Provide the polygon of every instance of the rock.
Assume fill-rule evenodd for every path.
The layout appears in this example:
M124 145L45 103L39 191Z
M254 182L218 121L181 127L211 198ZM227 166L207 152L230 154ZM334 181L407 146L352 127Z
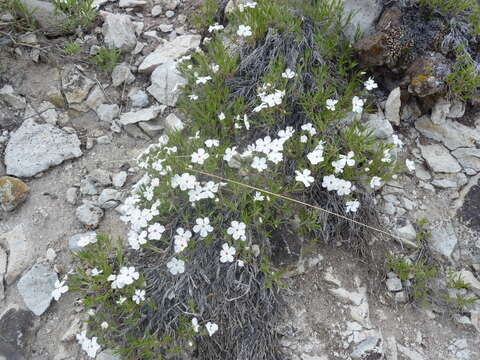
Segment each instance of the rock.
M27 306L35 315L40 316L46 311L50 304L52 299L53 299L52 292L55 288L55 282L59 279L56 273L51 271L47 266L40 264L35 264L26 274L22 276L17 285L17 288L23 300Z
M95 82L81 74L79 70L75 67L70 67L64 72L62 77L63 91L66 99L69 104L79 104L83 102L87 97Z
M89 110L94 110L100 105L106 102L106 98L104 92L99 85L95 85L88 96L84 103L80 104L75 104L71 105L71 107L79 111L81 111L85 112Z
M180 131L184 128L184 124L180 118L178 117L173 113L171 113L165 118L164 122L164 126L166 130L171 131Z
M161 14L163 10L161 6L160 5L156 5L152 7L151 14L153 17L157 17L157 16L161 15Z
M115 187L119 188L123 187L126 181L127 177L127 173L126 171L122 171L118 173L117 173L112 176L112 182Z
M164 33L168 33L172 31L173 31L174 28L173 25L169 24L163 24L159 25L159 30Z
M165 13L165 15L167 18L171 18L175 16L175 12L171 10L167 10Z
M169 10L175 10L179 4L181 2L178 0L162 0L160 1L155 1L158 2L164 9Z
M411 241L416 241L417 233L415 229L411 223L407 222L405 226L395 229L395 233L401 238Z
M79 157L83 154L80 148L80 141L76 134L69 134L52 125L48 124L37 125L33 120L26 119L23 123L20 128L13 133L10 138L5 151L5 163L7 170L7 174L13 175L19 177L31 177L53 166L61 164L63 161Z
M165 106L153 106L146 109L142 109L137 111L133 111L126 113L120 115L119 122L125 126L130 124L134 124L143 121L147 121L155 119L157 116L165 110Z
M139 122L138 125L142 130L152 138L153 138L161 133L164 129L163 121L157 119L157 120L152 121L148 122Z
M92 171L89 176L94 182L99 184L103 186L108 186L112 184L112 175L109 171L99 168L97 168Z
M5 85L4 87L0 89L0 100L6 103L15 109L20 110L24 109L26 107L26 103L25 98L16 94L12 86L8 85Z
M4 300L4 278L7 272L8 256L5 250L0 246L0 300Z
M441 97L437 101L432 109L431 120L434 124L440 125L445 123L446 118L450 111L451 103L445 99Z
M141 72L151 72L160 65L170 62L186 54L189 50L197 48L200 45L201 35L183 35L177 37L175 40L167 42L158 46L156 50L147 56L140 65L138 71Z
M102 136L101 136L96 139L97 144L101 144L105 145L106 144L110 144L112 140L110 136L106 135Z
M421 152L428 165L434 172L453 173L459 172L461 169L461 167L456 160L445 147L439 144L434 144L430 145L426 145L424 146L420 145Z
M431 237L430 235L429 241L431 248L445 257L450 258L457 244L458 240L451 222L446 222L438 226L433 227L430 231Z
M102 209L90 203L87 203L82 205L77 208L75 213L77 218L80 222L88 227L93 229L97 228L100 222L103 217L104 213Z
M104 36L104 41L108 48L117 48L124 52L132 51L135 48L137 41L135 34L135 28L128 15L106 13L105 20L102 31Z
M450 109L447 115L448 118L459 118L463 117L465 112L466 106L464 102L459 100L454 100L451 104L451 105Z
M139 90L134 93L129 96L129 97L131 101L131 105L134 107L141 108L145 107L149 105L149 101L148 96L145 91L141 90Z
M180 92L179 87L185 85L187 82L179 73L174 62L170 62L159 66L152 74L151 79L152 85L146 90L158 101L163 104L170 106L175 106Z
M451 65L448 59L438 53L430 53L416 59L406 72L406 77L408 85L408 91L416 96L423 97L444 92L446 88L445 78L451 73Z
M96 236L96 234L93 230L88 232L82 233L78 233L70 237L68 243L69 241L69 247L71 251L76 253L76 252L80 251L85 248L78 245L78 243L82 238L87 237Z
M75 205L78 199L78 190L76 187L72 187L66 190L66 201L70 204Z
M18 308L20 306L16 304L14 305L9 305L2 313L0 320L0 334L2 334L0 341L0 359L5 360L22 360L26 359L25 355L28 353L29 343L26 339L31 339L34 332L34 315L30 311Z
M365 120L366 118L365 125L368 131L372 131L373 136L379 139L386 139L391 137L394 132L391 123L380 113L376 113L374 114L364 114L363 117Z
M57 255L54 249L50 248L48 248L46 253L46 257L48 262L53 262L55 259Z
M428 171L423 164L415 164L415 174L419 179L424 180L430 180L432 176L431 175Z
M34 257L31 245L27 239L22 225L20 224L10 231L5 233L0 233L0 244L8 251L9 259L7 269L7 274L5 278L7 284L13 283L16 279L30 264Z
M87 177L81 180L80 183L80 193L83 195L94 195L98 194L98 190L95 183L91 177L87 176Z
M428 116L423 116L415 122L416 129L423 135L429 138L443 143L448 149L453 150L462 147L476 147L475 142L480 142L480 129L476 128L471 128L461 124L461 123L447 119L444 124L440 125L434 124Z
M354 350L350 355L353 360L357 360L382 359L383 357L382 338L379 336L369 336L357 346Z
M412 360L424 360L424 357L417 352L413 350L409 349L402 345L398 343L397 342L397 347L400 353L401 352L407 359Z
M469 284L469 289L473 291L477 296L480 296L480 281L475 277L471 271L466 270L462 270L458 272L457 271L455 275L456 279L459 275L463 281Z
M119 3L119 7L124 8L144 7L147 3L146 1L142 0L120 0Z
M31 19L33 17L43 32L51 36L57 36L66 33L65 21L67 19L65 15L57 11L52 3L38 0L21 0L21 3L25 6L26 14L20 8L19 14L24 17Z
M468 168L472 169L476 172L480 172L480 149L474 148L458 148L452 152L452 154L464 168Z
M356 32L357 26L362 33L367 34L373 31L375 27L376 21L380 15L383 9L382 1L376 0L343 0L342 4L344 8L344 13L347 17L352 12L352 16L351 20L344 31L349 39L353 40Z
M116 104L101 104L96 108L96 112L99 119L99 120L104 121L110 123L116 118L118 117L120 110L118 105Z
M385 106L385 116L393 125L399 126L400 124L401 93L400 88L398 87L391 91L387 99Z
M121 360L121 357L118 355L114 354L114 352L113 351L109 349L105 349L96 356L96 360Z
M29 190L29 186L19 179L7 176L2 176L4 177L0 177L0 208L4 211L11 211L18 207L22 203L24 202L27 197Z
M388 278L386 282L387 289L392 292L397 292L402 290L402 284L401 280L397 277L393 277L395 278Z
M54 105L47 101L43 101L40 105L38 109L39 115L40 113L40 118L46 123L54 125L56 125L58 120L58 115Z
M108 202L116 202L121 200L122 196L122 192L115 189L109 188L103 190L98 199L98 204L103 208L107 208L103 205Z
M135 76L132 74L128 65L124 63L122 63L114 67L112 74L112 80L113 86L117 87L123 83L128 84L132 84L135 80Z
M464 174L459 172L460 173L446 173L436 174L435 179L430 183L433 185L442 188L456 188L460 187L464 185L468 182L465 175Z
M128 135L134 138L147 141L151 140L149 136L144 133L136 124L130 124L126 126L125 125L125 130Z

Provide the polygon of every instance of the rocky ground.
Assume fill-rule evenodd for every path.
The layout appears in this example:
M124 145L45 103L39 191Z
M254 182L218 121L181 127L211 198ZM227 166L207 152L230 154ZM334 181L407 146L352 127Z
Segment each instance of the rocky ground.
M0 279L0 359L83 359L74 338L86 316L77 309L75 294L66 294L58 303L51 300L54 283L72 268L79 234L96 230L122 238L126 230L120 219L122 199L141 175L135 164L135 157L166 129L183 127L182 119L175 112L176 86L184 81L175 70L173 61L200 45L201 37L188 25L198 1L182 0L95 0L101 16L97 26L89 32L72 36L88 54L102 43L124 50L124 62L115 67L111 75L103 73L78 57L56 56L66 35L47 40L44 34L54 34L57 17L51 11L50 4L35 0L27 3L41 5L41 31L26 34L0 33ZM286 280L284 319L281 329L282 342L292 359L309 360L345 359L452 359L472 360L480 358L480 300L470 310L452 317L434 308L424 308L407 302L402 282L393 275L386 279L373 274L370 267L346 249L320 246L302 255L297 271ZM378 138L390 138L395 131L403 141L409 158L415 158L416 170L410 175L402 175L384 186L377 200L386 227L405 239L415 241L416 233L413 225L418 218L429 219L429 245L438 261L462 272L471 285L469 293L480 296L480 243L479 239L480 113L471 109L465 114L465 105L438 98L431 111L423 112L415 102L403 100L400 88L392 86L376 114L366 115L364 120ZM364 31L372 33L383 8L380 1L346 1L347 7L361 10L355 19ZM0 24L12 21L7 13L1 13ZM115 359L107 350L96 359Z

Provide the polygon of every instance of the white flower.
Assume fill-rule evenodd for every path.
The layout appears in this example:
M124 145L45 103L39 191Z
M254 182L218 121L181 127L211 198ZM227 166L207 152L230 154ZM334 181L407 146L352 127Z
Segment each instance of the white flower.
M154 223L148 227L148 238L151 240L160 240L161 237L165 230L165 227L159 223Z
M334 172L337 173L343 173L343 170L347 162L341 159L340 160L334 161L333 161L331 165L334 167Z
M250 128L250 123L248 119L248 116L245 114L243 119L246 130L249 130Z
M256 201L262 201L266 198L262 195L263 194L257 191L254 196L253 200Z
M180 274L184 273L185 269L185 262L182 260L174 258L173 258L167 263L167 267L172 275Z
M86 330L81 331L80 333L76 334L76 339L77 341L80 345L84 343L83 342L88 339L86 336Z
M244 261L242 260L237 260L237 264L239 267L243 267L244 265Z
M346 204L346 212L356 212L358 209L360 205L360 202L357 200L353 200L351 201L347 201Z
M145 300L145 294L146 294L145 290L141 289L137 289L136 288L135 293L132 297L132 300L137 304L141 304L139 303Z
M251 27L247 25L248 26L243 25L239 25L239 27L237 31L237 35L243 37L247 37L252 35Z
M213 24L215 25L209 26L208 31L210 33L215 32L213 31L223 30L224 28L224 26L217 23Z
M91 276L96 276L104 272L102 271L104 270L98 270L97 268L93 268L91 271Z
M62 281L56 280L54 285L55 287L51 294L56 301L58 301L62 295L62 294L66 293L69 289L69 287L65 285L65 281Z
M238 154L236 150L236 147L231 147L233 148L227 148L225 149L225 153L223 157L223 160L227 161L227 162L231 160L234 155Z
M219 145L219 140L213 139L208 139L204 142L206 147L209 148L214 147L218 147Z
M330 175L328 176L324 176L322 184L322 187L326 188L328 191L337 190L338 188L338 180L334 175Z
M335 106L338 102L338 100L332 99L327 99L326 102L326 108L331 111L335 111Z
M232 257L236 254L236 250L233 246L231 247L227 244L229 243L224 243L220 252L220 262L224 263L227 262L232 262L234 261L234 257Z
M225 119L226 117L224 113L222 111L218 116L219 120L221 120L221 121Z
M175 253L178 253L182 251L188 246L188 242L191 237L192 237L192 233L188 230L186 232L183 228L179 228L175 231L178 233L174 237L174 249Z
M181 176L177 174L172 177L171 180L171 184L172 188L176 188L179 186L182 191L188 190L189 189L193 189L195 186L196 180L195 176L187 173L183 173Z
M383 152L383 158L380 160L385 163L389 163L391 160L391 155L388 149L385 149Z
M205 326L207 331L209 335L210 336L211 336L216 332L218 331L218 325L214 323L210 322L206 322L208 323Z
M280 163L283 159L283 154L280 152L271 152L267 155L267 159L275 164L276 164Z
M194 332L198 333L199 331L200 326L199 325L198 320L195 316L191 321L193 330L194 330Z
M314 177L311 176L311 171L308 169L304 169L303 172L301 172L297 170L295 170L296 175L295 180L303 183L305 187L309 187L314 181Z
M247 8L255 8L257 4L256 2L248 2L244 4L240 3L238 6L238 7L240 11L241 12L242 12Z
M380 187L381 185L381 178L376 176L373 176L370 182L370 186L373 190L376 187Z
M127 299L126 297L120 297L119 300L116 301L116 303L120 305L124 303Z
M90 233L92 234L83 235L85 236L81 237L77 243L78 246L80 247L84 247L90 244L93 244L97 242L97 237L95 233Z
M337 194L340 196L349 195L351 192L352 185L350 181L347 181L342 179L338 179L337 182L338 182L337 187Z
M213 228L210 224L208 216L204 218L197 218L196 220L196 224L193 228L194 233L199 233L200 237L204 238L208 236L208 233L212 232Z
M209 154L205 152L206 151L202 148L201 148L197 150L197 152L192 153L191 157L191 161L192 163L196 163L200 165L202 165L207 158L209 158Z
M289 68L288 68L282 73L281 77L282 76L283 78L290 79L294 78L296 74Z
M214 73L217 73L219 71L220 67L218 64L210 64L209 66L210 70Z
M318 149L317 147L314 151L307 154L307 158L310 162L312 165L316 165L324 161L323 153L323 149Z
M372 77L369 77L367 81L364 82L365 89L369 91L374 89L377 88L378 88L378 86Z
M198 100L198 96L194 94L191 94L187 97L189 97L189 99L193 101Z
M212 79L211 76L206 76L202 77L197 77L196 82L196 84L205 84L210 80Z
M96 357L96 354L100 348L100 346L97 341L97 337L92 337L92 339L88 339L83 333L84 338L80 341L77 335L77 338L83 350L86 352L89 357L94 358Z
M301 143L306 143L308 141L308 137L305 135L301 135L300 140Z
M235 221L231 221L231 225L227 230L227 234L231 235L235 240L241 239L241 240L245 241L246 239L246 224L242 222Z
M255 156L252 162L251 167L255 169L260 172L261 172L266 169L267 169L266 159L264 158L260 158L256 156Z
M403 147L404 143L399 138L396 134L393 134L392 137L393 142L395 146L399 147L401 149Z
M308 132L310 136L313 136L317 134L317 132L315 128L314 128L312 123L306 123L301 126L301 129Z
M358 96L354 96L352 99L352 111L356 113L361 113L363 112L364 100L360 99Z
M411 160L407 159L405 161L407 167L410 172L414 171L415 169L415 162Z
M134 267L122 267L119 273L116 278L116 283L117 281L118 288L122 288L126 285L131 285L134 281L139 279L139 274L135 269Z
M352 152L351 150L346 156L344 155L340 155L340 159L344 160L347 166L351 166L355 165L354 154L353 150Z
M106 329L110 326L109 325L105 320L104 322L102 322L100 326L101 326L101 328L105 330Z

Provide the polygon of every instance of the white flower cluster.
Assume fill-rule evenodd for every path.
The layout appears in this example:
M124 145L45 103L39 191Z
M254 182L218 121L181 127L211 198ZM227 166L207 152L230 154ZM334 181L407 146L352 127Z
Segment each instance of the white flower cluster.
M285 90L272 89L272 83L267 83L258 89L257 96L261 99L261 104L253 109L254 112L259 112L266 108L271 108L277 106L281 104L285 95Z
M329 191L337 191L337 194L341 196L349 195L352 191L353 187L351 182L350 181L335 177L335 175L329 175L323 177L322 187L326 188Z
M92 337L90 340L86 335L86 330L83 330L82 332L76 335L77 342L79 343L81 347L87 354L90 358L95 358L97 353L100 348L100 346L97 341L97 337Z
M251 2L249 1L244 4L239 2L238 7L240 11L240 12L244 12L245 9L252 8L252 9L256 7L257 3L255 2Z
M111 282L111 289L121 289L127 285L131 285L135 281L139 279L139 274L134 267L122 267L117 275L112 274L106 279Z
M69 288L66 284L65 286L65 280L59 281L60 280L56 280L54 285L55 289L51 293L54 299L57 301L59 300L61 296L69 290Z

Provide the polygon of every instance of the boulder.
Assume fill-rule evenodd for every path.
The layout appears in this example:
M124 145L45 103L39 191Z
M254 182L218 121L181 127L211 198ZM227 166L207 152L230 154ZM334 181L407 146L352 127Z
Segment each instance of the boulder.
M450 153L445 147L439 144L433 144L431 145L426 145L424 146L420 145L421 152L428 165L434 172L449 173L456 173L460 171L461 167L457 161Z
M19 179L7 176L3 176L5 177L0 177L0 208L4 211L12 211L25 201L29 191L29 186Z
M109 49L116 48L124 52L132 51L135 48L137 41L135 34L135 28L128 15L118 14L106 13L102 31L104 36L104 41Z
M180 74L176 68L176 64L173 62L168 62L157 67L151 76L151 86L147 90L158 102L170 106L175 106L180 92L179 87L188 83Z

